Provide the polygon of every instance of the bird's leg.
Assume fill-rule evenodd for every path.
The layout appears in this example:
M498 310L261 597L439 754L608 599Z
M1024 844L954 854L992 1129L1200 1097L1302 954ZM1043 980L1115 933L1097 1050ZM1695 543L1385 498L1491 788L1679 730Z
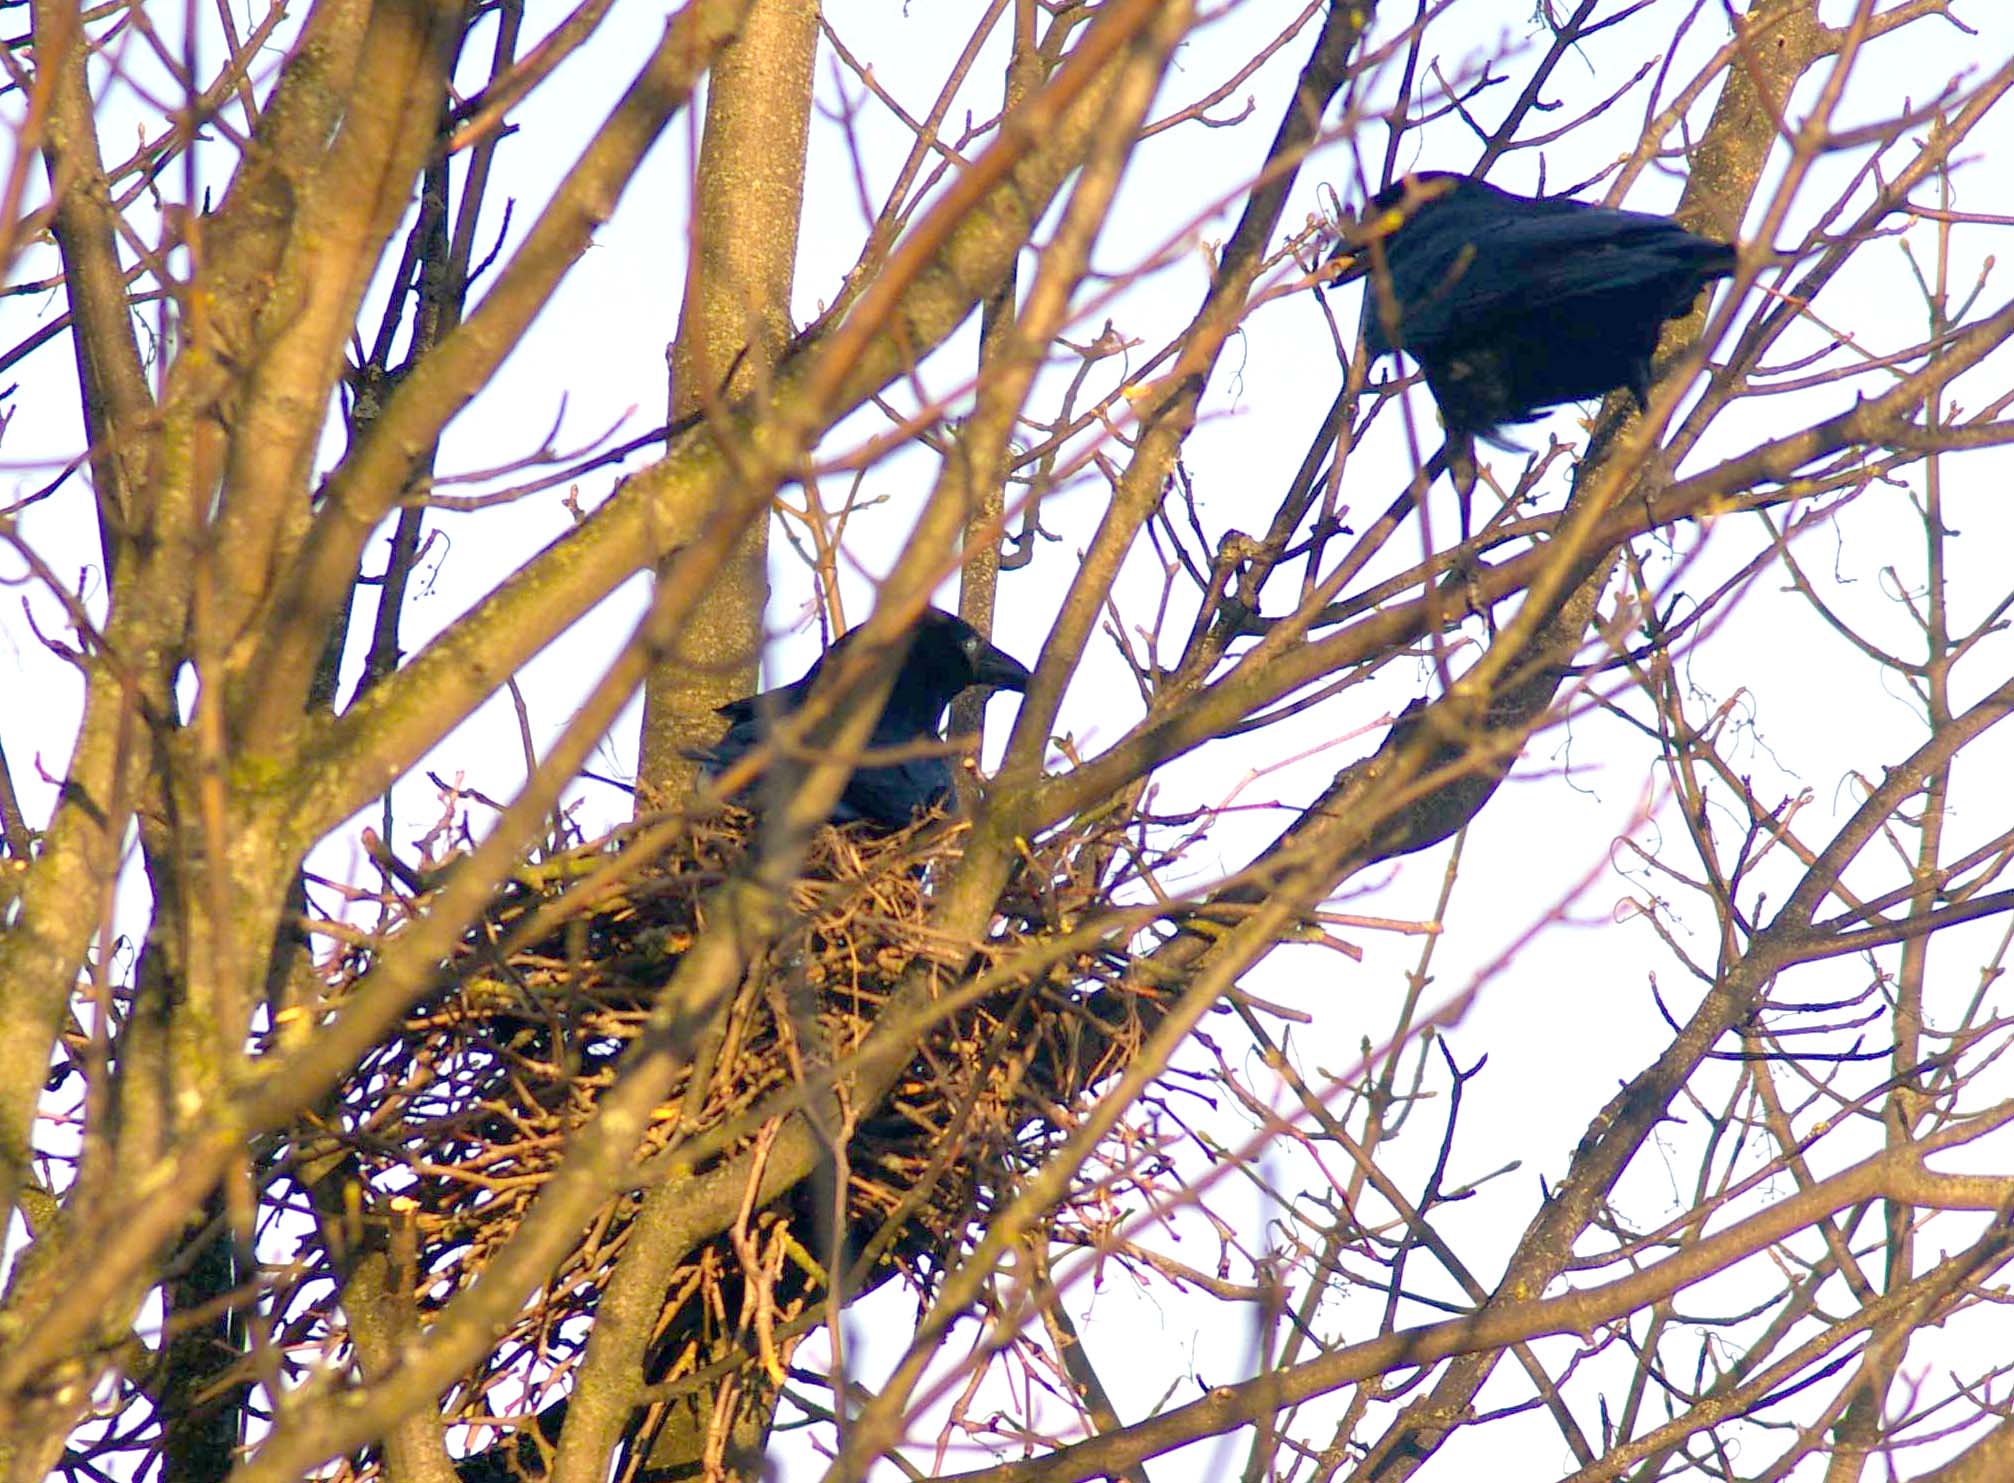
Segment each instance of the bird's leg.
M1446 439L1447 467L1451 483L1457 495L1460 539L1465 545L1472 536L1472 498L1478 476L1473 436L1466 431L1451 430Z
M1446 463L1451 483L1457 494L1460 555L1456 556L1445 583L1449 590L1459 589L1462 595L1462 605L1470 615L1480 614L1490 621L1488 605L1482 601L1476 586L1477 572L1472 556L1465 550L1473 535L1473 498L1479 475L1475 454L1475 438L1467 429L1449 430L1446 442Z

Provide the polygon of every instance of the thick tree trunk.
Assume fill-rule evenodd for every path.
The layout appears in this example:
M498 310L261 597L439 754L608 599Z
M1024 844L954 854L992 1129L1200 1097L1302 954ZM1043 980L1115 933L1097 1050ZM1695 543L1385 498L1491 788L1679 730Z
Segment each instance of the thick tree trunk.
M710 74L705 126L696 180L686 285L677 339L671 350L670 420L706 415L730 399L760 394L794 331L790 312L819 27L817 0L755 0L735 43L724 50ZM756 688L767 594L767 521L748 524L704 606L646 682L638 778L638 811L683 802L699 777L687 751L719 739L715 708ZM663 1420L645 1470L648 1476L672 1479L701 1476L707 1465L707 1437L719 1402L733 1408L730 1444L721 1462L730 1476L759 1477L777 1391L753 1368L721 1383L735 1388L731 1399L711 1388L690 1397ZM639 1354L627 1367L639 1389L644 1381Z
M671 359L670 417L673 422L719 410L728 400L760 395L792 334L790 309L819 23L817 0L756 0L736 41L722 52L710 75L705 127L695 186L685 297ZM638 779L638 809L677 804L690 794L698 774L686 752L719 738L715 707L752 691L759 664L766 595L767 522L751 521L703 607L647 680Z

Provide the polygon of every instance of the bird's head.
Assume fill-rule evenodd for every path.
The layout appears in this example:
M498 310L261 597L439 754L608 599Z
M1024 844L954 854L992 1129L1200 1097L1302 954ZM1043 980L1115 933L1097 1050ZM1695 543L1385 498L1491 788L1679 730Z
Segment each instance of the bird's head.
M1360 229L1365 236L1388 236L1402 228L1421 208L1432 202L1466 192L1479 184L1459 173L1441 171L1422 171L1403 176L1373 197L1360 217Z
M1023 664L988 642L970 623L931 606L918 617L907 652L896 674L884 712L884 727L935 732L952 700L967 689L978 686L1025 692L1032 675ZM863 629L856 628L838 640L795 685L799 702L823 669L851 647Z
M1020 662L987 641L976 629L962 619L933 607L925 610L918 623L904 674L915 673L946 703L964 689L977 685L1024 692L1032 675Z
M1371 258L1367 249L1373 241L1390 241L1428 204L1473 189L1486 189L1462 174L1441 171L1424 171L1405 175L1372 197L1353 222L1342 226L1341 238L1324 265L1326 284L1335 286L1358 279L1368 271Z

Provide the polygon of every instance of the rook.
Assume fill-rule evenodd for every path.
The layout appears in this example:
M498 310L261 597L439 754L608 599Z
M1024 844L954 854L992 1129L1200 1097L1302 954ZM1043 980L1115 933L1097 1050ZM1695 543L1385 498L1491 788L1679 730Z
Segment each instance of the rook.
M933 607L924 611L867 745L874 751L941 742L945 711L959 693L975 685L1024 691L1031 675L1023 665L992 645L965 621ZM926 755L856 768L830 817L835 824L864 819L889 829L905 826L918 814L949 802L953 795L950 764L944 755ZM855 635L850 633L837 641L795 682L719 708L730 726L720 742L699 756L709 776L717 775L763 742L777 722L802 708L825 664L843 653Z

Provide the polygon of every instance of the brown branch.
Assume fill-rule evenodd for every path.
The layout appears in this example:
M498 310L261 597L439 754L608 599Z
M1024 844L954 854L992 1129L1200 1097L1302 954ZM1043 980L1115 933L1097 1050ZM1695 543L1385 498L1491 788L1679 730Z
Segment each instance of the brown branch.
M302 772L297 822L305 842L353 812L490 694L499 676L536 652L636 569L638 564L682 545L674 601L696 605L718 568L716 532L730 532L767 511L769 489L850 400L829 408L805 389L810 381L846 382L845 396L863 398L955 328L1016 255L1031 222L1080 161L1096 135L1111 76L1082 76L1079 54L1044 92L1043 129L1019 129L993 147L1007 156L989 171L1006 179L976 203L961 191L949 193L917 231L947 246L943 262L906 269L916 282L866 352L854 353L855 338L801 345L780 370L764 414L737 420L732 461L703 423L678 440L660 463L632 477L586 521L510 577L394 677L313 737ZM1155 7L1100 12L1100 24L1142 26ZM699 508L710 512L700 532L673 523ZM342 580L343 567L331 564L326 572Z
M116 572L119 552L149 524L143 465L143 436L154 410L129 306L125 274L119 260L117 218L110 201L85 72L91 51L74 0L38 0L33 9L38 75L30 122L46 107L46 152L55 206L51 226L62 258L98 513L99 539L108 574ZM25 138L17 149L17 160L27 154Z
M325 640L327 623L347 593L363 543L403 492L412 453L428 444L484 383L586 248L595 225L605 219L652 143L687 100L712 55L730 34L745 0L694 0L672 20L662 41L482 302L399 387L368 439L330 474L315 522L284 575L260 586L267 606L251 620L255 651L235 657L242 682L232 729L266 747L284 745L300 731L305 690Z
M1465 1318L1410 1329L1340 1348L1284 1371L1237 1384L1217 1387L1203 1398L1133 1425L1124 1432L1077 1443L1041 1457L957 1475L961 1483L1078 1483L1112 1473L1192 1441L1248 1424L1265 1409L1304 1400L1392 1370L1430 1365L1455 1356L1491 1356L1514 1344L1552 1335L1590 1335L1599 1328L1723 1271L1821 1218L1871 1198L1893 1197L1940 1209L2003 1212L2014 1199L2014 1178L1934 1174L1915 1161L1885 1151L1639 1271L1613 1282L1550 1298L1534 1298L1528 1292Z

